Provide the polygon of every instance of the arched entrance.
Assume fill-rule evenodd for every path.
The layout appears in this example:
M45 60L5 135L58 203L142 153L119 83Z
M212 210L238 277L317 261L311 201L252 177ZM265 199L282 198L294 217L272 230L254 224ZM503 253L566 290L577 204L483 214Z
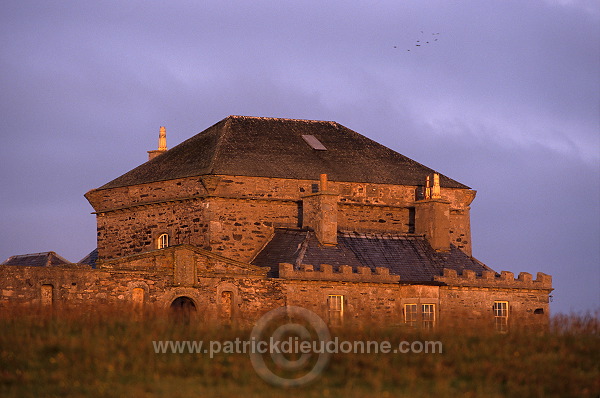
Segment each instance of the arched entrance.
M184 296L177 297L171 304L170 309L171 315L177 320L182 321L188 323L192 317L196 314L196 306L194 302L191 298Z

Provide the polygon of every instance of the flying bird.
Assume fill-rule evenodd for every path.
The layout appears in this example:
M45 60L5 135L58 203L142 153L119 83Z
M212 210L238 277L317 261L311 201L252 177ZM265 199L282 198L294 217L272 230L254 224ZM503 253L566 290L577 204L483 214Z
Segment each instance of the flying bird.
M420 47L423 46L423 42L420 40L416 40L416 44L415 45L416 47ZM436 36L441 34L438 32L435 33L431 33L431 35ZM430 41L425 41L424 44L430 44ZM433 41L438 41L438 38L434 38ZM421 31L421 34L424 34L424 31ZM397 48L397 46L394 46L394 48ZM410 49L407 49L407 51L410 51Z

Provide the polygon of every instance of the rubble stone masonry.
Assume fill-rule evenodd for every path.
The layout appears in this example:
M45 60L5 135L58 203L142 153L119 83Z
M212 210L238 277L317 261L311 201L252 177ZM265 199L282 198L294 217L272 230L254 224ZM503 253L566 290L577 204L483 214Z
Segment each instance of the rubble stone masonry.
M348 267L335 270L326 265L313 266L305 265L296 271L291 264L280 264L280 278L268 278L266 269L234 260L188 245L182 245L102 262L100 269L93 269L79 265L47 267L0 266L0 307L20 305L26 307L52 306L69 308L74 307L111 305L133 312L145 309L155 311L168 311L172 302L179 297L188 297L193 301L201 322L236 324L250 327L263 313L284 305L299 305L314 311L325 320L329 321L328 300L329 295L341 295L344 302L344 325L351 327L370 327L380 325L406 327L404 310L407 304L434 304L436 325L454 327L484 320L493 326L493 306L495 301L508 301L510 306L509 327L546 327L548 320L548 295L551 290L551 277L540 273L535 281L528 273L522 273L517 280L507 271L497 277L493 272L477 278L471 271L458 276L455 271L447 270L430 285L403 284L386 269L371 270ZM49 287L52 300L43 299Z
M156 240L161 233L168 233L173 244L189 244L219 253L242 261L250 261L268 240L275 227L299 227L303 225L303 201L318 190L319 181L233 176L204 176L125 187L90 191L86 195L97 214L99 259L109 259L156 249ZM328 191L338 193L337 229L361 232L413 233L415 204L420 187L352 183L329 181ZM449 227L450 241L467 253L471 254L471 237L469 217L469 206L476 193L471 190L442 188L442 195L450 204Z

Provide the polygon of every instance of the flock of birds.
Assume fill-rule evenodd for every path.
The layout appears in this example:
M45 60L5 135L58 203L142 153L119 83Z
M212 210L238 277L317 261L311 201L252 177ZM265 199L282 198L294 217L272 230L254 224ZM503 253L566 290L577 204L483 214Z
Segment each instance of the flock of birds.
M441 33L433 33L430 35L434 36L428 40L423 39L422 37L421 40L416 40L415 47L420 47L438 41L438 37ZM399 47L395 45L395 46L392 47L396 49ZM422 32L421 30L421 34L424 34L423 30ZM411 49L407 49L407 51L411 51Z

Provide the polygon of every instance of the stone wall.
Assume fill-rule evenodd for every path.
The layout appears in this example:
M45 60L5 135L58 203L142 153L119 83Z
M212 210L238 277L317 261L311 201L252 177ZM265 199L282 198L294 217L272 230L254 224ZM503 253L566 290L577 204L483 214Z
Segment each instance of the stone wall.
M472 287L442 286L440 290L440 326L446 328L451 328L467 326L492 329L494 325L494 301L508 301L508 330L522 329L542 329L547 328L549 321L549 301L547 292L540 290L514 289L494 289L483 287Z
M379 232L384 231L390 233L406 234L407 233L414 233L414 208L411 210L410 206L395 207L382 205L371 205L369 206L340 202L338 213L338 229L345 231L370 232ZM411 220L411 211L413 212Z
M318 190L318 181L232 176L202 176L127 187L91 191L85 194L97 213L99 259L109 259L155 249L157 236L168 232L172 244L190 244L245 261L249 261L267 241L276 226L295 227L303 225L303 198ZM352 183L328 181L328 191L339 194L337 218L338 229L363 232L412 233L414 226L414 206L420 187ZM475 195L474 190L442 189L442 197L450 203L450 241L470 255L471 249L469 206Z
M551 276L538 272L536 280L532 279L532 274L521 272L516 280L512 272L503 271L498 275L489 271L478 277L471 271L465 271L462 275L458 275L454 270L445 269L443 275L434 279L445 284L440 288L440 322L450 327L460 326L464 322L468 324L475 324L479 321L486 320L480 327L492 327L494 316L493 307L495 301L507 301L509 306L508 317L508 328L542 328L547 327L549 319L549 295L553 289Z
M109 269L95 270L78 267L55 267L49 268L6 266L0 267L1 286L0 307L20 305L27 307L42 307L43 286L52 285L52 301L45 306L57 308L85 308L89 305L99 308L106 306L132 312L140 310L140 303L136 303L135 289L142 289L142 308L154 311L167 311L171 303L178 297L189 297L195 304L198 316L197 322L238 324L242 326L250 326L267 311L286 305L299 305L312 310L327 320L327 299L329 294L343 294L345 302L345 321L349 325L374 325L386 322L402 323L402 311L399 296L400 286L376 283L356 283L344 281L316 281L268 279L251 275L235 276L213 272L207 273L199 268L196 281L191 285L173 285L173 270L161 269L162 258L150 265L151 271L136 270L145 259L136 259L125 269Z
M0 312L2 307L10 307L85 310L91 307L101 310L105 308L126 313L131 312L150 311L156 313L169 313L170 306L177 297L189 297L196 307L196 321L209 324L238 324L242 326L249 326L268 310L282 306L285 302L279 282L249 275L243 276L199 276L193 286L184 286L173 284L173 271L167 272L156 271L152 272L123 270L97 270L63 267L55 267L43 269L37 267L1 266L0 271ZM50 302L43 300L45 287L51 286L51 297ZM226 313L225 304L231 312L224 318L222 313ZM224 296L228 296L228 303L224 304Z
M297 202L289 200L277 200L234 198L236 199L212 197L206 199L207 207L207 218L210 219L208 233L209 249L224 256L243 261L250 261L272 236L276 227L298 227L299 213L301 211Z
M345 265L339 266L337 270L333 269L332 265L325 264L321 264L316 268L312 265L302 264L299 269L295 269L294 264L282 263L279 266L279 277L283 279L316 280L336 281L357 282L395 283L399 283L400 277L396 275L391 275L388 268L378 267L373 271L368 267L357 267L354 270L352 266Z
M282 278L266 278L267 269L229 259L191 246L178 246L103 262L100 269L76 266L36 267L0 266L0 306L51 307L85 308L90 305L99 308L110 306L127 311L169 311L171 303L179 297L189 297L196 308L197 322L236 324L242 326L250 326L267 311L286 305L302 306L315 312L325 320L330 321L328 301L330 295L343 295L344 317L343 325L350 327L405 327L405 304L434 305L435 325L445 328L494 326L493 301L507 301L509 305L509 329L547 327L549 312L548 295L551 290L551 279L542 273L534 281L524 272L516 280L510 273L477 277L471 273L463 276L447 271L435 285L404 285L398 282L398 277L381 271L341 269L336 272L325 268L316 271L307 265L296 271L288 264L283 264ZM51 290L49 303L47 289L50 285Z
M207 213L207 203L199 199L191 199L186 201L172 202L166 202L107 212L97 214L97 239L99 256L100 260L116 258L132 254L150 251L157 248L157 238L164 233L169 234L170 245L185 244L190 244L200 247L208 246L207 235L210 223Z

